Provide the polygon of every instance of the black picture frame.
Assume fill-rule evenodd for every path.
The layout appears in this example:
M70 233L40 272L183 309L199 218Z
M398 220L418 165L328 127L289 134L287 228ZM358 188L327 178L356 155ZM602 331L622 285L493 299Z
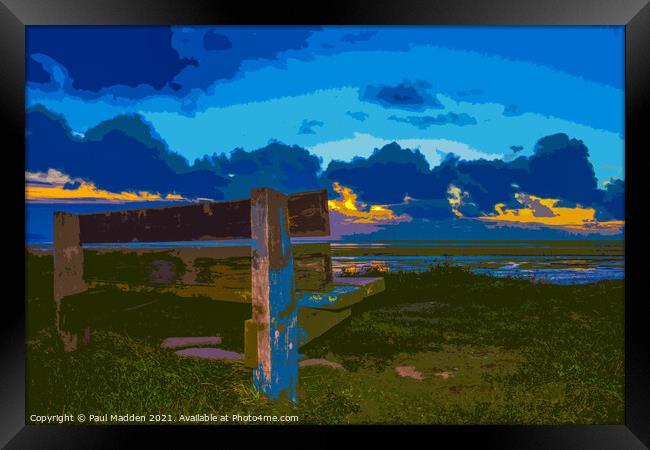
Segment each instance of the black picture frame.
M5 154L12 153L16 159L15 164L5 166L5 179L11 183L13 217L24 210L24 170L25 126L25 25L114 25L195 24L358 24L523 25L625 25L625 87L626 218L625 263L626 290L625 379L625 424L589 426L458 426L408 427L435 434L435 444L450 438L460 447L469 440L488 447L529 449L546 448L633 449L650 447L650 347L643 302L647 296L640 287L644 277L643 256L646 249L643 233L643 207L635 208L635 197L643 205L643 165L638 162L650 148L645 132L650 80L650 6L647 0L505 0L371 1L289 4L280 5L276 2L225 2L205 0L0 0L0 54L1 106ZM161 440L171 446L171 435L192 432L192 443L206 442L211 446L218 445L228 431L244 431L237 427L194 427L25 425L25 305L18 301L18 293L3 296L2 333L2 372L0 376L0 444L9 448L121 448L129 445L136 434L147 433L147 439ZM7 259L16 271L20 269L16 261L24 261L24 222L4 219L7 228L4 245L16 251L16 256ZM255 435L268 440L269 427L246 428L247 438ZM322 433L329 433L329 427L310 427L310 442ZM374 427L363 435L379 435L394 428ZM275 431L290 432L292 427L274 427Z

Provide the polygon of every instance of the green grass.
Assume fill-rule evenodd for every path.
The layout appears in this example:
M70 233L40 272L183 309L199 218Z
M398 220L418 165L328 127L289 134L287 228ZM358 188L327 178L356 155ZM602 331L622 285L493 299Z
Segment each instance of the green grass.
M298 414L301 423L580 424L619 424L624 422L624 282L607 281L586 285L562 286L476 275L455 266L443 265L424 273L380 274L386 278L386 291L355 305L352 317L302 349L305 356L341 362L346 370L323 367L301 367L296 407L285 400L267 401L252 388L250 371L238 363L181 358L159 347L160 339L168 336L218 334L224 338L223 347L238 351L243 350L243 321L250 313L249 306L195 299L180 299L167 295L103 292L93 296L119 304L97 321L91 345L72 353L64 353L51 327L51 258L28 256L28 319L27 418L31 414L91 413L140 414ZM422 375L422 380L399 377L394 368L399 366L411 366ZM129 305L138 305L158 301L131 311L122 311Z

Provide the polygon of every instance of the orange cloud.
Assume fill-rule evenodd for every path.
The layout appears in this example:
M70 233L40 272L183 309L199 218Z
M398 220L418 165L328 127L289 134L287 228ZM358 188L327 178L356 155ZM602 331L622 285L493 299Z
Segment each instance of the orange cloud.
M340 198L333 200L328 200L328 206L330 211L336 211L350 219L345 222L350 223L357 223L374 224L382 222L398 222L410 219L405 215L397 215L386 205L370 205L369 209L367 204L359 201L356 193L350 188L342 186L336 181L333 185L333 189L340 194Z
M464 204L464 200L470 195L456 186L452 184L450 184L447 189L448 201L453 213L458 217L464 217L462 213L457 209Z
M594 231L616 233L621 232L625 224L623 220L599 221L595 218L595 208L584 208L579 205L575 207L558 207L559 199L542 198L518 192L515 197L523 206L522 208L506 209L504 203L495 204L496 215L482 216L479 220L503 223L524 224L537 224L584 232Z
M175 194L169 194L164 197L157 193L151 193L146 191L134 192L121 192L117 193L97 188L94 183L79 179L73 179L61 172L50 168L47 173L39 172L34 173L26 172L25 198L29 201L79 201L84 200L118 202L143 201L169 201L186 200L182 196ZM72 183L76 186L67 188L65 186Z

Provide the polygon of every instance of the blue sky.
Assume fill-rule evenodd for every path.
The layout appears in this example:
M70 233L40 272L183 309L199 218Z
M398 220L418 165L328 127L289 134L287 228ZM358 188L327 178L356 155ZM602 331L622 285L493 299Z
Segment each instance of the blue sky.
M27 31L27 107L38 106L58 115L75 138L84 139L90 129L119 115L136 115L167 150L186 158L189 164L205 155L230 154L238 148L250 153L275 142L300 147L319 159L318 176L324 176L332 160L348 162L371 157L374 151L396 141L403 148L418 150L432 169L454 156L465 162L479 160L511 162L520 157L533 158L540 138L561 133L584 144L599 190L615 179L624 179L624 32L622 27L450 27L411 26L345 27L30 27ZM557 197L571 201L571 194Z
M439 161L437 150L458 152L469 159L481 156L504 157L512 146L521 145L529 153L539 136L559 131L581 138L587 145L600 182L614 176L623 178L623 30L619 27L459 27L366 27L360 28L330 27L315 32L292 33L273 55L243 54L238 71L229 78L213 79L190 64L173 77L188 87L186 95L166 94L144 87L125 89L124 98L114 95L114 84L91 94L66 86L71 77L64 64L50 58L63 86L54 92L31 82L28 88L28 104L40 103L65 116L74 130L81 133L102 121L124 112L139 112L150 122L171 148L191 160L207 153L231 151L238 146L250 151L275 140L311 149L327 163L331 158L348 160L357 155L369 155L379 142L395 140L418 144L433 165ZM428 90L445 108L423 108L418 112L364 101L359 92L369 85L396 85L421 81L429 83ZM173 27L170 46L182 56L218 65L221 54L201 48L205 35L213 31L225 36L242 28ZM476 119L476 125L438 124L423 128L389 118L450 112L467 114ZM298 133L304 120L322 123L309 134ZM55 37L51 29L37 30L32 40ZM283 49L301 38L303 47ZM361 121L348 113L365 113ZM81 58L71 53L65 58Z

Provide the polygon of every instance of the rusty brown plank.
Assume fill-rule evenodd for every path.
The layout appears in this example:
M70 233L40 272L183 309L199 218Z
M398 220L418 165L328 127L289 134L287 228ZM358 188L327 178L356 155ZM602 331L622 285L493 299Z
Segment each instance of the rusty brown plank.
M250 237L250 200L241 200L228 202L211 202L156 208L135 209L80 215L81 235L81 243L89 243L161 242L232 239L246 239Z
M195 204L153 208L131 209L101 213L84 214L79 216L81 243L163 242L238 239L246 239L251 237L251 200L246 199L234 201L199 203ZM289 197L289 228L292 237L329 236L329 217L327 207L327 192L323 190L295 194Z
M328 209L328 195L326 190L319 190L294 194L290 196L288 200L289 216L289 223L290 235L293 237L307 237L330 236L330 225Z

